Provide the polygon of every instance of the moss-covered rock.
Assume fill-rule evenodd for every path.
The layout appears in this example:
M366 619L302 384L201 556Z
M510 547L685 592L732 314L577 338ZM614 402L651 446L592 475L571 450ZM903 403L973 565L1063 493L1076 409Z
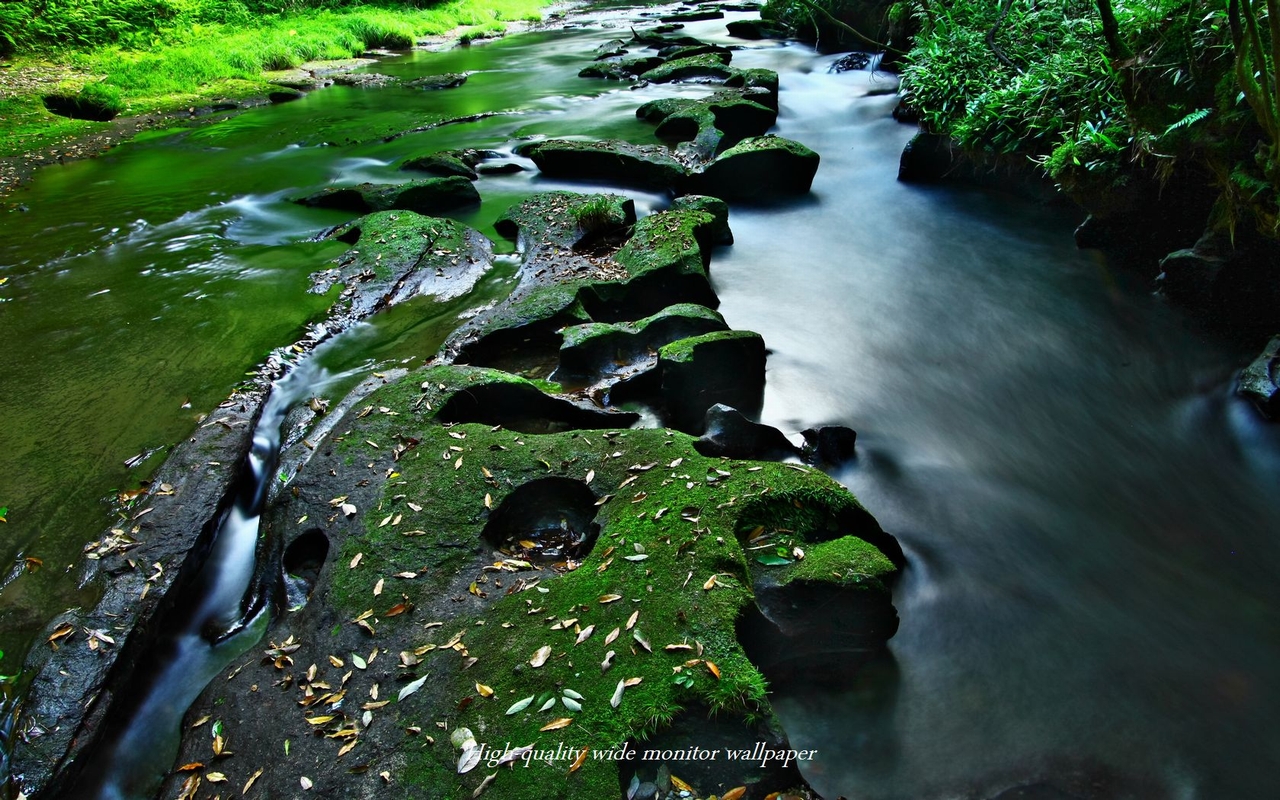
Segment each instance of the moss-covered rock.
M640 75L662 64L664 60L656 56L638 56L636 57L602 61L584 68L578 73L579 77L590 78L599 78L617 80L634 80Z
M704 43L696 45L672 45L658 50L658 55L665 60L674 60L706 55L710 55L726 65L732 62L732 51L725 46Z
M474 181L478 177L476 167L481 161L498 154L492 152L467 148L458 150L441 151L422 156L412 157L403 161L398 168L403 171L420 171L446 177L451 176L459 176Z
M300 204L311 207L335 209L363 213L396 209L412 211L422 214L433 214L479 204L479 194L470 181L462 177L454 176L411 181L403 184L382 184L364 183L351 187L329 188L296 200Z
M734 69L727 66L719 55L709 53L703 55L671 60L645 72L640 76L645 80L655 83L709 79L722 82L734 74Z
M712 222L697 227L694 232L705 251L718 245L732 245L733 235L728 222L729 208L726 202L718 198L700 195L684 195L672 201L670 211L697 211L712 215Z
M790 194L802 194L808 192L820 161L818 154L798 142L770 135L747 139L725 151L703 170L694 183L700 192L729 200L755 200Z
M659 356L666 425L698 435L704 430L706 410L720 402L751 416L758 414L763 401L766 353L763 339L759 334L747 331L726 331L709 333L668 344L660 349Z
M679 161L664 147L639 145L617 140L592 141L546 140L527 148L524 152L545 175L556 177L605 182L610 184L654 188L669 188L680 184L688 174L687 167Z
M637 109L637 117L657 123L656 134L665 139L691 142L691 150L699 156L709 158L749 137L762 135L776 123L777 111L756 102L740 90L726 90L705 98L663 98L646 103Z
M322 292L339 283L346 287L342 296L351 304L351 311L362 317L386 304L398 302L416 295L431 295L442 300L461 296L472 289L492 261L492 243L478 232L452 220L429 217L406 211L387 211L367 215L330 232L327 237L351 244L352 248L338 258L334 267L312 274L312 291Z
M639 321L618 323L590 323L564 329L556 380L585 386L600 381L627 375L655 366L657 350L673 341L714 331L728 330L728 326L717 312L702 306L691 304L676 304Z
M786 27L769 20L760 19L735 20L726 24L726 28L729 35L738 38L751 40L774 39L784 39L788 37L789 31Z
M466 82L468 75L461 73L445 73L436 75L426 76L406 82L404 86L424 90L431 91L456 88L461 86Z
M713 8L700 8L692 11L686 11L669 14L663 16L659 19L665 23L686 23L690 22L711 20L724 18L724 14L721 10Z

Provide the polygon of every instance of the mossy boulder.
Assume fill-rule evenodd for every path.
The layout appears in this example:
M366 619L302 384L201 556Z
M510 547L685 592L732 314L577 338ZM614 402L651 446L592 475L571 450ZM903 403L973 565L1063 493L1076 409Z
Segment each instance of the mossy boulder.
M463 177L454 176L410 181L402 184L382 184L364 183L351 187L329 188L294 201L309 207L334 209L364 213L396 209L412 211L422 214L433 214L479 204L479 194L470 181Z
M726 65L732 62L732 51L728 48L720 45L706 44L697 45L671 45L658 50L658 55L665 60L674 60L706 55L710 55Z
M697 211L711 215L712 220L695 228L695 235L705 251L716 245L732 245L733 235L728 222L729 208L726 202L718 198L700 195L684 195L672 201L670 211Z
M419 171L445 177L458 176L473 181L479 177L476 168L484 159L498 155L490 151L486 151L468 148L468 149L441 151L422 156L412 157L403 161L398 168L403 171Z
M750 40L777 39L784 39L788 37L789 31L786 27L769 20L759 19L749 19L745 20L738 20L727 23L726 28L729 35L738 38Z
M695 434L704 432L706 411L717 403L727 405L751 416L757 415L762 405L765 380L766 350L763 339L759 334L747 331L726 331L709 333L668 344L659 350L659 366L666 424L679 430Z
M632 319L654 313L674 303L692 303L714 309L720 303L708 279L707 266L710 261L710 249L703 246L702 241L712 236L717 227L717 217L704 211L688 210L669 210L643 218L636 223L628 240L614 255L614 260L625 272L626 277L619 281L595 283L585 287L580 296L584 305L596 320L613 321Z
M700 8L692 11L677 12L660 17L660 20L665 23L686 23L690 22L711 20L724 18L724 12L715 8Z
M898 180L909 183L931 183L943 179L955 164L955 156L952 151L950 139L939 135L921 132L913 136L904 149L900 157Z
M730 200L760 200L782 195L808 193L820 160L817 153L797 142L779 137L769 135L747 139L720 154L711 164L706 167L693 184L702 193Z
M664 60L656 56L638 56L636 57L601 61L584 68L578 73L579 77L590 78L599 78L617 80L634 80L640 75L662 64Z
M1237 391L1242 396L1252 401L1270 419L1280 418L1280 335L1271 339L1263 351L1241 374Z
M728 326L718 313L703 306L691 304L676 304L639 321L618 323L592 323L565 328L555 380L588 385L604 378L619 376L656 365L656 353L659 348L674 341L710 332L727 330Z
M636 110L637 117L657 123L655 133L665 139L691 143L691 151L705 158L710 158L747 138L762 135L775 124L777 117L776 110L756 102L742 91L730 90L717 93L707 98L663 98L645 103Z
M613 39L596 47L593 53L596 60L601 60L618 57L624 55L628 52L626 48L626 43L620 39Z
M638 145L618 140L588 141L548 140L533 145L522 151L548 176L582 180L600 181L613 184L649 188L667 188L680 184L688 173L687 167L679 161L665 147Z
M654 83L702 80L724 81L735 73L734 69L726 65L718 54L710 53L687 58L673 59L643 73L640 77Z

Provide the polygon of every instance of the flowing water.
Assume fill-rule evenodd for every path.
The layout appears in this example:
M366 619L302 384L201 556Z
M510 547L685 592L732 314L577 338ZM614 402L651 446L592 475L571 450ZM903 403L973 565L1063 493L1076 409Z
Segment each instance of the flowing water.
M1201 331L1148 294L1143 284L1071 245L1076 215L980 189L905 186L895 182L897 156L913 131L892 121L891 78L868 72L828 73L833 59L796 44L752 43L733 63L778 70L783 90L778 130L823 154L812 197L778 206L733 208L734 246L717 251L711 272L731 326L762 332L771 350L763 420L791 433L820 422L858 429L861 457L838 475L902 543L910 561L894 596L903 622L885 657L860 674L846 693L775 698L796 745L820 750L805 772L825 795L882 800L991 796L1011 786L1044 780L1085 796L1199 798L1267 798L1280 757L1280 589L1280 437L1228 394L1232 368L1248 354ZM288 105L258 109L211 126L153 135L99 159L45 170L19 198L31 211L10 213L0 243L0 424L0 506L10 507L0 555L17 564L0 595L0 665L12 672L32 636L74 590L79 550L112 520L106 495L134 487L268 349L290 340L330 302L304 293L308 275L343 248L305 240L346 217L286 202L329 183L405 179L392 165L403 157L461 145L509 152L520 136L575 135L654 141L633 108L653 97L706 92L706 87L626 87L574 77L597 44L627 31L606 14L582 29L520 35L482 46L389 59L374 69L401 77L474 70L466 86L450 91L327 89ZM347 382L302 387L295 396L337 396L360 375L389 365L421 363L467 312L510 289L510 264L493 269L473 295L445 306L415 301L341 338L320 362ZM501 209L534 191L570 187L527 172L478 181L484 204L458 218L487 232ZM385 141L383 136L449 117L495 112L499 115ZM688 34L730 44L720 21L689 25ZM644 213L665 199L629 192ZM44 560L36 572L21 566L23 555ZM125 459L159 450L132 470Z

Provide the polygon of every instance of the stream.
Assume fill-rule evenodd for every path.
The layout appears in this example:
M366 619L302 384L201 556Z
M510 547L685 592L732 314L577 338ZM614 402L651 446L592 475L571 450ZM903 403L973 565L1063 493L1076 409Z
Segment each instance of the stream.
M1280 491L1280 432L1231 395L1232 372L1254 349L1210 334L1151 295L1145 282L1072 243L1079 213L987 189L899 185L897 157L915 129L892 120L894 78L870 71L830 72L836 58L800 44L731 40L721 20L690 23L683 34L742 47L733 65L774 69L782 79L778 131L822 154L812 195L782 204L732 207L733 246L717 249L710 272L730 327L761 332L770 349L763 421L791 434L820 423L857 429L860 458L835 474L903 545L909 563L894 593L902 624L886 653L837 694L796 691L773 699L796 748L819 751L803 771L823 796L891 800L994 796L1013 787L1050 784L1063 793L1035 797L1270 798L1280 757ZM482 205L456 216L512 251L491 225L505 207L540 190L602 188L546 179L511 151L522 136L577 136L658 142L633 109L650 98L709 93L699 85L630 86L575 77L599 43L627 36L635 18L615 9L586 15L573 29L521 34L476 46L386 58L369 69L400 78L468 71L467 84L448 91L332 87L285 105L258 108L210 125L150 133L99 158L41 170L0 233L0 456L0 505L9 507L0 556L11 568L0 591L0 673L15 673L42 626L69 604L94 602L93 588L77 585L81 551L117 518L113 496L139 488L178 442L269 352L321 317L333 298L307 294L308 276L346 248L310 238L350 216L288 202L330 184L405 181L398 160L456 146L495 149L529 170L479 178ZM278 414L316 394L336 402L361 379L380 369L421 364L469 312L504 296L512 286L512 259L500 259L471 295L446 303L412 301L334 339L283 381L270 402ZM232 653L217 654L193 632L228 608L211 595L170 667L175 696L193 698ZM173 730L186 707L180 700L139 714L140 728ZM493 112L493 116L384 141L385 136L446 118ZM622 189L642 214L665 207L667 197ZM234 573L222 585L233 607L243 592Z

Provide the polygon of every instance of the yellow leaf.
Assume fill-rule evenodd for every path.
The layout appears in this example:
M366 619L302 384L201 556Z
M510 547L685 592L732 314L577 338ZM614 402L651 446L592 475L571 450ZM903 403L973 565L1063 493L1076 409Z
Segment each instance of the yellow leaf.
M214 783L226 782L227 780L226 776L220 772L210 772L205 776L208 781Z
M670 775L670 779L673 787L681 791L693 792L693 788L687 783L674 775Z
M264 770L260 767L250 778L246 783L242 791L242 796L246 795L257 779L263 774Z
M612 603L623 598L618 594L608 594L599 598L599 604L607 604Z
M488 686L477 682L475 685L478 693L483 697L487 698L493 696L494 690Z
M325 716L307 718L308 722L313 725L322 725L331 721L337 717L334 715L323 715Z
M579 754L572 764L568 771L569 775L575 772L585 763L590 751L590 748L584 746Z
M718 680L720 679L721 675L720 671L716 664L708 660L705 663L708 669L716 678Z
M543 732L562 729L568 726L573 722L572 718L558 718L538 729Z
M740 799L746 795L746 788L743 786L739 786L728 791L722 796L722 800L742 800Z

